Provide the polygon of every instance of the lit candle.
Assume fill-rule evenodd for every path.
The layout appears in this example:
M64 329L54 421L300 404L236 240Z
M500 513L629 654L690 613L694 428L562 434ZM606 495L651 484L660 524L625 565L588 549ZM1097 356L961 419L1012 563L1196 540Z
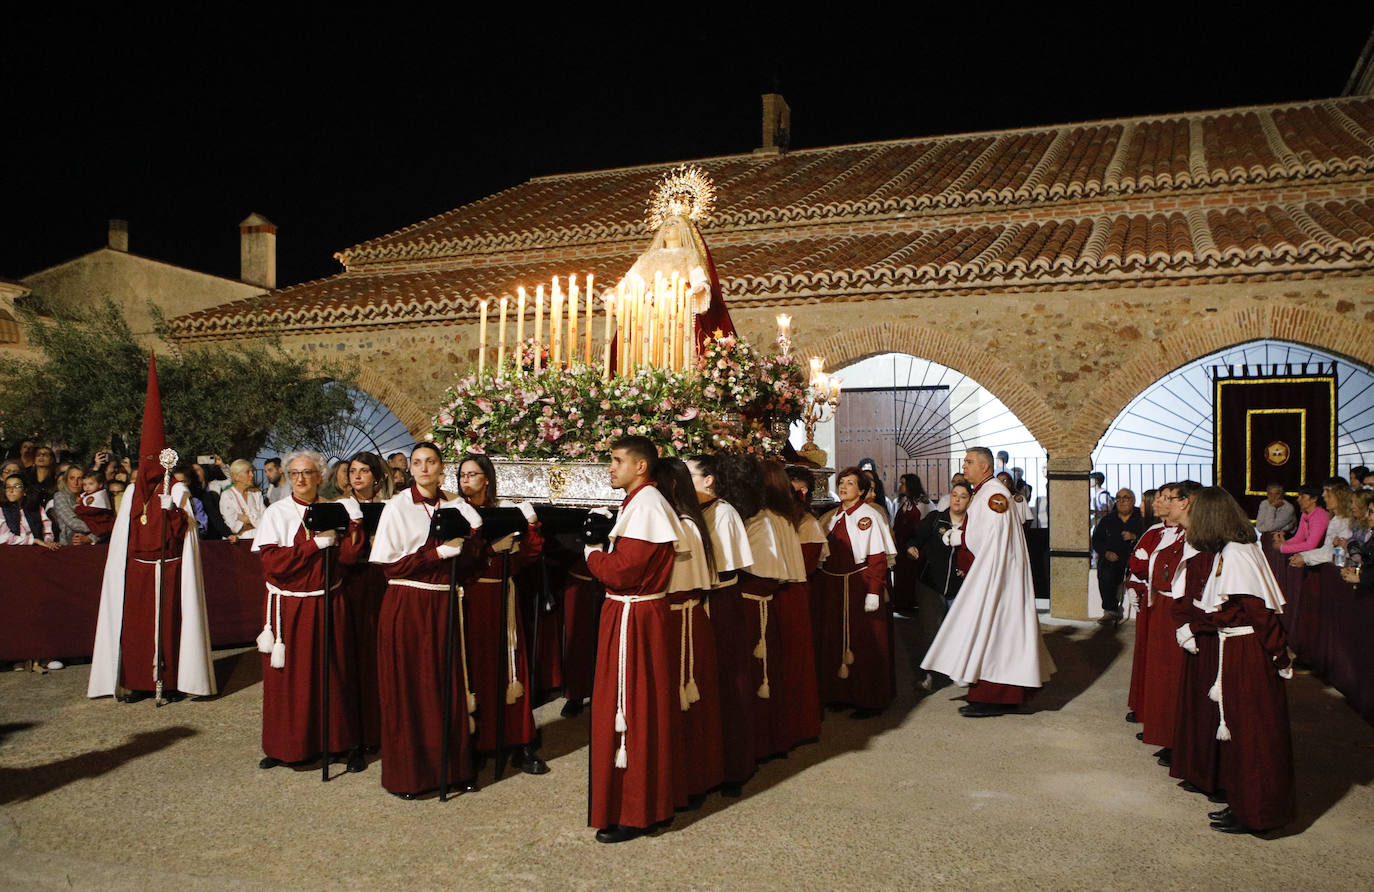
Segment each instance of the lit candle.
M524 321L527 297L524 287L519 285L518 290L517 304L516 343L514 354L516 361L516 376L520 377L523 373Z
M605 318L604 325L604 337L605 341L603 353L603 380L609 380L612 343L611 326L614 300L609 291L604 301Z
M586 276L586 297L585 316L586 322L584 336L584 363L590 366L592 354L592 323L594 311L593 299L594 289L594 275L589 272Z
M508 296L503 295L500 299L498 353L496 368L496 377L501 379L506 347Z
M488 311L489 301L485 298L480 300L479 368L478 369L478 375L481 376L484 371L488 334Z
M822 358L813 356L810 360L811 381L814 381L822 375L823 362Z
M551 301L551 313L550 328L551 348L550 369L559 368L561 356L561 338L563 299L563 293L558 282L558 277L554 277L553 291Z
M837 404L841 393L842 383L842 378L831 378L829 382L829 398L832 405Z
M665 366L670 370L676 371L679 367L680 349L680 332L677 324L678 304L678 294L680 282L679 276L675 272L673 283L673 291L668 304L668 313L665 322L665 340L668 350L667 359Z
M544 287L541 283L536 289L534 324L534 363L533 368L536 375L540 372L542 365L542 329L544 294Z
M568 344L567 357L570 368L576 359L578 334L579 292L575 277L569 275L568 280L569 284L568 307L569 314L567 336Z
M615 305L617 335L616 341L617 374L624 375L626 368L626 332L625 328L626 294L625 282L618 283Z

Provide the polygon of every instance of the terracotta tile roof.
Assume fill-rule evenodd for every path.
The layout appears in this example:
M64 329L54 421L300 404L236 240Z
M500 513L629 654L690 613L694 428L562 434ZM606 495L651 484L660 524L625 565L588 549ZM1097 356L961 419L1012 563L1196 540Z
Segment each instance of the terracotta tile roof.
M1107 213L1090 216L841 234L818 229L815 235L726 244L712 250L728 302L741 306L969 290L1021 290L1137 280L1151 282L1302 271L1338 272L1374 266L1374 199L1347 200L1141 213ZM409 271L362 269L178 318L175 325L181 336L194 339L302 329L352 329L378 325L442 323L475 315L479 297L508 293L512 283L532 284L556 275L595 273L601 282L614 281L636 258L639 246L609 246L606 252L576 261L545 255L517 262Z
M732 156L699 161L717 184L717 210L703 227L731 302L783 302L950 289L1068 287L1078 283L1226 275L1297 275L1374 266L1374 98L1355 98L802 150L778 157ZM347 270L339 275L181 317L173 325L186 337L227 337L254 331L443 322L475 311L476 301L562 274L594 272L603 284L619 279L649 238L642 211L657 179L669 164L538 178L337 254Z

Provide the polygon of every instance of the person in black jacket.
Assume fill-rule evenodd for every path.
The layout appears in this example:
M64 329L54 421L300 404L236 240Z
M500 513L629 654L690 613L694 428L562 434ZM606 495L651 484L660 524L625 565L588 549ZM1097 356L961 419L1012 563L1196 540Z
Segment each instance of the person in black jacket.
M1115 496L1116 510L1103 515L1094 528L1091 539L1091 547L1097 558L1097 575L1103 612L1102 623L1116 623L1121 621L1120 588L1125 578L1128 562L1137 542L1144 531L1143 517L1135 504L1135 495L1131 490L1122 488Z
M946 532L962 525L967 507L972 497L972 488L965 482L952 484L949 508L926 515L902 547L912 559L926 558L920 581L945 599L946 608L954 599L962 582L962 577L955 564L955 548L946 544Z

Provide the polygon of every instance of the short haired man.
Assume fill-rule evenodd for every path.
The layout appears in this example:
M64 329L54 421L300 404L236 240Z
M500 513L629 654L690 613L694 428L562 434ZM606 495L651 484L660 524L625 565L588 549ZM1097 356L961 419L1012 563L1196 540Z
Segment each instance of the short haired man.
M1103 517L1094 528L1091 539L1091 547L1097 558L1096 571L1103 613L1102 622L1111 624L1120 623L1122 616L1119 589L1124 580L1128 561L1137 541L1144 532L1143 518L1135 503L1135 494L1124 487L1115 495L1116 510Z
M596 841L614 843L632 839L674 814L672 751L681 713L674 685L672 622L666 596L681 532L676 514L651 480L658 450L644 437L623 437L611 443L610 484L626 493L606 548L589 545L584 548L588 569L607 589L606 602L602 611L591 719L590 825L597 828Z
M292 490L291 485L282 469L281 458L273 457L266 460L264 464L264 475L266 483L263 495L265 506L282 501L290 497Z
M1292 503L1287 501L1283 484L1271 483L1267 487L1265 501L1259 505L1255 524L1256 531L1262 535L1280 532L1287 534L1293 531L1297 523L1297 513Z
M966 575L960 591L922 663L922 668L947 675L958 684L968 684L967 704L959 710L966 717L996 716L1014 711L1056 669L1040 634L1029 560L1023 529L1012 509L1012 496L993 475L993 457L989 450L979 447L969 450L963 461L963 472L975 490L962 526L946 533L947 544L959 547L957 558Z

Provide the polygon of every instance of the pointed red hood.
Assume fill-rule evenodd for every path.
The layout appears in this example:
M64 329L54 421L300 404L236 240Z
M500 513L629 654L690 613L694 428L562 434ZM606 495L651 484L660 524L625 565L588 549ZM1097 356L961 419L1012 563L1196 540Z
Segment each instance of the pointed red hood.
M138 454L139 462L135 492L139 505L146 502L165 473L159 461L160 454L166 446L165 428L154 354L150 360L146 398Z

